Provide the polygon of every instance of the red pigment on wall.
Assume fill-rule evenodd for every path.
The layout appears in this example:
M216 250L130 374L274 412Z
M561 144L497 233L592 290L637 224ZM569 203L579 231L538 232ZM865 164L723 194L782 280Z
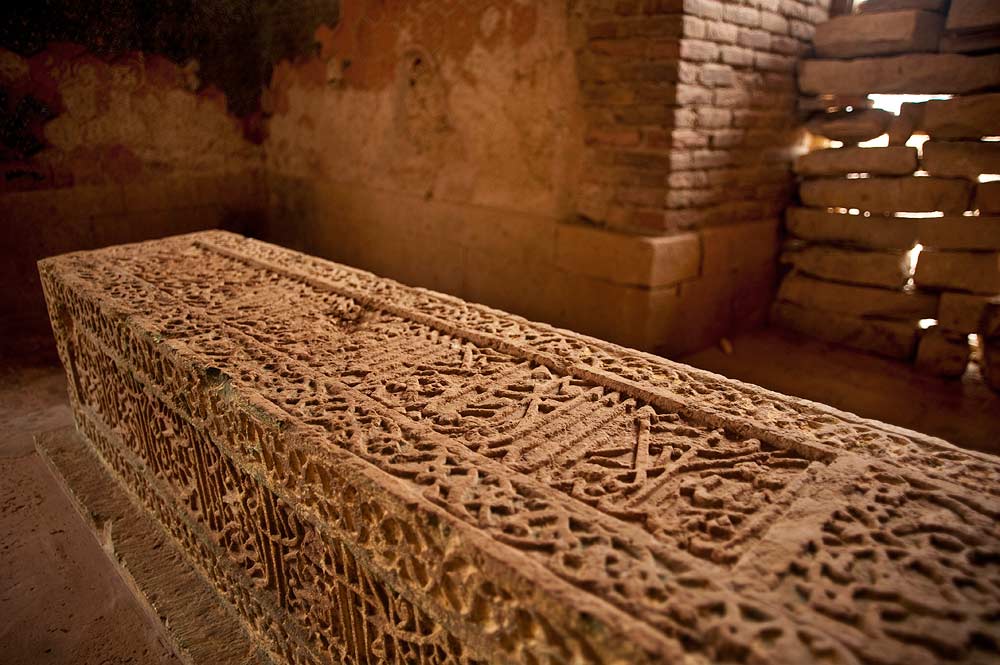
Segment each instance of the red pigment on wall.
M270 87L264 94L263 106L266 112L280 114L288 111L287 89L295 84L308 88L331 84L331 62L338 86L364 90L382 90L394 81L402 55L410 51L425 53L438 65L448 61L461 63L477 45L491 51L506 43L515 48L522 46L534 36L538 23L538 12L533 4L510 0L501 1L477 0L466 2L431 0L386 0L379 2L360 0L344 0L341 5L341 19L334 28L322 25L314 32L319 48L318 56L300 58L293 63L285 60L275 66Z
M137 153L138 147L106 135L100 143L79 145L67 150L60 150L46 139L46 126L55 119L68 119L83 133L85 125L111 113L111 94L116 91L137 97L160 96L179 90L198 99L198 109L228 115L225 95L215 86L203 86L195 92L197 85L178 65L161 56L129 52L110 58L98 57L79 44L53 43L43 51L26 59L4 51L4 58L21 65L9 67L0 82L11 106L29 97L46 110L26 118L20 132L42 147L39 152L19 154L8 147L0 153L0 191L131 181L142 177L153 171L160 174L185 165L159 161L147 165ZM86 70L94 79L88 89L90 99L86 117L75 117L62 93ZM240 120L229 115L234 125L241 128L245 137L259 144L265 138L264 127L259 113ZM128 122L126 116L112 122Z

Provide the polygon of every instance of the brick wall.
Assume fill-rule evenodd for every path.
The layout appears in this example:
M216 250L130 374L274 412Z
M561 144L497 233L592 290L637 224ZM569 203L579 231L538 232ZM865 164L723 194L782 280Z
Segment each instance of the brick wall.
M796 115L795 69L798 57L808 50L815 24L826 19L829 0L595 0L590 3L578 49L578 68L586 116L587 168L582 169L579 212L592 222L610 227L666 232L778 217L790 192L789 164L803 139Z

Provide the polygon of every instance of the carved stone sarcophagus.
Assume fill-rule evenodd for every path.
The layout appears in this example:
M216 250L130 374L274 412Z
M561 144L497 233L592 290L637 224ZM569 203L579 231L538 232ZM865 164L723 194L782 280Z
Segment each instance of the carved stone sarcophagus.
M691 368L236 235L210 232L47 259L39 265L79 430L112 477L176 543L275 662L746 663L982 663L1000 656L1000 461L907 431L783 396Z

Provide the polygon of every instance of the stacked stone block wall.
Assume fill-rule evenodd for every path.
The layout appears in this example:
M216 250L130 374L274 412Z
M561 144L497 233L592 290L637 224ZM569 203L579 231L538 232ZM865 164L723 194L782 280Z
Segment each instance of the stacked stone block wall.
M786 221L791 240L782 258L792 268L781 285L772 316L784 325L854 347L910 361L934 374L958 377L964 373L980 331L987 300L1000 291L1000 209L996 201L1000 177L1000 49L989 41L1000 35L1000 5L970 0L946 2L869 0L852 13L819 26L816 35L817 58L803 62L799 78L804 109L818 109L807 122L811 132L840 144L801 156L795 164L800 179L799 204L788 209ZM869 94L910 94L941 98L901 104L898 114L872 107ZM880 147L856 146L882 136Z

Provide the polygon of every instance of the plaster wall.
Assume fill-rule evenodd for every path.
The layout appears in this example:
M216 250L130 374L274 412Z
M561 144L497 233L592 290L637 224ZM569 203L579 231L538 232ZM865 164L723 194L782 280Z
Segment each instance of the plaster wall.
M52 345L35 261L46 256L209 228L244 230L263 209L262 149L245 138L243 123L227 111L225 98L217 90L200 86L195 73L158 56L132 52L113 58L100 58L81 46L55 44L28 58L0 50L0 83L9 120L5 127L0 173L0 353L5 356Z
M579 117L573 55L568 43L567 15L563 4L524 2L416 2L383 4L353 0L343 3L341 19L333 29L323 25L315 32L319 51L314 57L279 63L264 97L264 109L272 113L266 149L268 173L313 181L349 183L437 200L561 217L571 212L570 189L579 148Z

